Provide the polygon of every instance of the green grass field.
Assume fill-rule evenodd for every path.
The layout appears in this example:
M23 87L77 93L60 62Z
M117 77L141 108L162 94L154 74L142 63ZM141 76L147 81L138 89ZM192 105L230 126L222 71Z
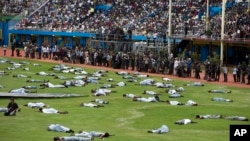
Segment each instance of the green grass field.
M190 141L229 141L229 128L231 124L249 124L249 121L232 121L224 119L195 119L195 115L200 114L220 114L225 115L250 117L250 103L250 93L249 89L231 87L206 83L204 87L188 87L183 85L189 83L186 78L185 81L179 80L174 80L173 83L176 87L183 86L186 90L182 93L185 97L173 99L184 103L190 99L195 101L200 105L191 107L185 106L171 106L164 102L154 103L135 102L128 98L121 97L124 93L132 93L143 96L142 92L145 90L153 90L162 94L160 97L163 100L167 100L169 95L165 92L166 88L157 88L154 86L140 86L133 83L129 83L124 87L111 88L118 92L104 97L98 97L111 102L103 108L90 108L78 106L83 102L89 102L97 97L91 96L90 89L97 88L102 84L89 84L83 87L55 88L38 89L38 93L74 93L83 95L86 97L70 98L53 98L49 99L25 98L17 98L15 99L22 111L15 116L7 117L1 113L0 118L0 141L52 141L54 136L69 136L70 134L66 133L47 131L48 124L58 123L71 128L76 132L81 130L90 131L104 131L116 135L104 139L112 141L179 141L183 140ZM31 78L13 78L13 74L18 74L31 75L33 79L50 80L53 84L57 84L63 82L63 80L53 79L53 76L37 76L36 73L40 71L51 72L48 69L56 65L51 63L37 62L30 60L10 59L15 62L26 61L30 63L24 66L30 68L30 71L24 71L23 68L18 69L9 71L5 68L12 66L8 63L0 64L0 70L7 70L11 75L0 77L0 85L6 86L0 89L0 92L7 92L11 89L15 89L27 85L38 85L40 84L27 83L26 80ZM38 112L38 109L33 109L23 106L23 105L29 102L43 102L59 110L66 110L70 113L63 115L57 114L45 114ZM100 82L107 83L116 83L122 81L127 81L113 72L108 72L106 77L101 78ZM163 124L167 125L171 131L165 134L153 134L147 133L148 130L159 127ZM179 125L173 124L177 120L183 119L188 118L199 123L195 124ZM231 94L213 94L206 92L211 89L223 89L232 90ZM213 97L232 98L235 102L227 103L214 102L210 100ZM0 107L6 107L9 101L9 98L0 98ZM64 74L56 72L57 74L72 78L75 74ZM105 78L113 78L116 82L107 82ZM90 73L95 71L94 69L83 68ZM158 77L149 77L153 78L158 82L163 81ZM41 66L36 67L31 64L39 63ZM97 138L94 140L101 140Z

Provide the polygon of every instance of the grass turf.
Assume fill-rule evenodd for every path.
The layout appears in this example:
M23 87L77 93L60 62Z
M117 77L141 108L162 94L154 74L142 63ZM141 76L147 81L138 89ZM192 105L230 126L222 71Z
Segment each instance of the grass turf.
M160 97L163 101L169 99L164 88L157 88L154 86L140 86L133 83L127 83L127 87L117 87L112 89L117 91L117 93L112 93L110 96L98 97L111 102L103 108L94 108L80 107L80 103L87 102L96 98L91 96L90 89L97 88L102 84L89 84L83 87L55 88L38 89L38 93L73 93L85 95L87 97L69 98L52 98L48 99L26 98L16 98L16 102L18 103L21 110L16 116L11 117L7 117L2 114L0 120L1 125L0 130L0 140L7 141L42 141L53 140L53 136L68 136L71 134L49 131L47 129L48 125L52 123L58 123L71 128L76 132L80 130L93 131L104 131L116 135L106 139L112 141L160 141L165 140L178 141L182 140L197 141L209 141L213 140L220 141L229 141L229 128L231 124L249 124L249 122L239 121L232 121L224 119L219 119L201 120L195 119L195 115L200 114L211 114L234 115L250 117L249 108L250 108L249 99L249 89L231 87L206 83L204 87L188 87L183 85L191 82L180 80L174 80L173 84L177 87L182 85L185 89L183 98L170 99L180 101L184 103L190 99L198 102L199 106L194 107L180 106L172 106L165 103L152 103L134 102L128 98L123 98L121 94L128 93L132 93L143 96L142 92L145 90L153 90L162 94ZM13 78L13 74L21 74L30 75L34 79L48 80L54 84L62 83L64 80L53 79L53 76L37 76L36 73L40 71L51 72L47 70L56 64L51 63L37 62L33 60L9 59L15 62L26 61L30 63L24 66L30 68L30 71L24 71L22 66L22 68L10 71L10 75L0 77L0 85L6 86L0 89L1 92L7 92L11 89L15 89L27 85L38 85L41 83L26 83L27 78ZM59 110L66 110L70 113L65 115L55 114L41 114L37 109L33 109L22 106L28 102L43 102ZM100 82L113 84L122 81L127 81L113 72L108 72L106 77L101 78ZM147 130L160 127L163 123L170 128L170 132L162 135L147 133ZM175 121L185 118L189 118L199 123L196 124L180 125L173 124ZM232 90L232 94L213 94L206 92L212 89L225 89ZM214 102L210 100L213 97L221 97L235 100L231 103L226 103ZM6 107L9 101L7 98L0 98L0 107ZM0 65L0 70L6 70L12 64L4 63ZM72 78L75 74L63 74L56 71L56 74ZM116 82L107 82L105 78L113 78ZM161 83L161 78L157 77L149 77L154 79ZM83 68L88 72L94 72L94 69ZM37 63L41 65L36 67L31 64Z

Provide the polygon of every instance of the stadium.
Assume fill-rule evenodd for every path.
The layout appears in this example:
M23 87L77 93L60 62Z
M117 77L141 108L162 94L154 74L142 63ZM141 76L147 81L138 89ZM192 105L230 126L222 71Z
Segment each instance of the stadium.
M34 98L30 98L32 89L24 91L25 95L15 98L22 110L14 117L16 121L11 122L8 117L1 118L4 127L0 131L8 133L4 135L0 135L0 139L7 140L42 140L51 140L55 137L62 140L85 140L80 137L76 137L72 134L59 133L46 131L48 125L56 122L71 127L76 132L83 130L90 131L97 130L110 133L108 140L139 140L143 141L150 140L198 140L213 140L224 141L229 140L229 127L233 124L249 124L248 121L238 119L250 117L247 111L249 107L248 100L250 77L250 23L249 19L250 2L246 0L199 0L162 0L158 1L142 0L13 0L6 1L0 1L1 9L0 34L1 56L6 58L1 58L0 89L2 97L12 97L6 92L23 87L36 87ZM78 105L84 105L83 101L93 100L92 90L107 84L114 86L116 92L102 98L108 101L108 105L99 104L106 108L89 109L81 109ZM166 82L174 84L176 88L184 86L185 90L181 99L183 107L166 105L170 96L165 94L173 87L160 86L156 83L161 83L163 77L168 77L176 80ZM79 88L72 85L73 81L64 89L54 86L53 90L36 83L30 85L27 81L38 80L47 81L58 85L67 80L81 74L77 71L78 67L83 67L85 72L84 77L84 85ZM21 106L30 101L41 101L59 109L69 111L68 115L41 115L41 113L34 113L34 109ZM135 102L139 100L133 98L132 102L121 97L125 94L133 93L143 97L142 91L151 90L159 94L160 99L153 103ZM209 100L217 95L207 93L213 89L229 89L230 94L219 95L224 98L233 99L230 103L215 103ZM80 98L49 98L39 97L41 94L67 94L80 94ZM165 123L169 129L165 135L149 134ZM190 118L196 124L176 126L177 120L183 118ZM54 68L54 64L67 64L72 68L61 72ZM99 69L109 71L99 76L97 80L87 79ZM214 117L221 115L219 119L201 120L194 117L199 114ZM155 83L141 87L143 79L148 77L153 78ZM185 102L191 99L198 101L198 106L187 107ZM193 82L202 82L204 87L189 87ZM2 98L0 102L0 108L6 106L6 99ZM124 71L129 72L129 80L119 73ZM28 132L23 131L19 134L15 135L16 130L27 130ZM46 76L36 76L41 70ZM91 136L88 140L100 140ZM124 88L119 82L126 82ZM32 124L23 125L26 120ZM9 67L8 63L14 65ZM67 85L63 83L62 88ZM29 97L24 96L28 93Z

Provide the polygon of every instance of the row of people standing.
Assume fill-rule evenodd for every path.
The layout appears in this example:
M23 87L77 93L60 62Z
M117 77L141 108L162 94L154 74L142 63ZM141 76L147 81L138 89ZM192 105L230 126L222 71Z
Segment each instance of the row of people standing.
M198 61L192 60L192 58L187 58L183 59L179 58L174 58L172 54L166 54L162 56L157 56L149 52L148 53L136 54L131 53L115 52L108 50L90 50L86 48L82 47L77 47L72 49L64 48L59 48L57 53L51 50L44 58L54 59L56 55L59 61L64 59L62 58L68 58L69 62L76 63L92 65L96 66L96 65L100 66L111 67L117 69L123 69L127 70L129 69L141 72L159 73L171 75L176 75L180 77L192 77L192 71L194 76L193 77L197 79L201 79L200 74L202 71L202 65L204 65L204 74L205 74L203 79L209 81L220 81L220 77L222 73L224 83L225 82L228 82L228 77L229 71L233 73L234 82L246 83L247 78L248 80L247 84L249 84L250 67L245 63L243 62L233 67L232 71L230 71L228 67L225 64L221 66L219 62L210 62L207 60L202 63Z

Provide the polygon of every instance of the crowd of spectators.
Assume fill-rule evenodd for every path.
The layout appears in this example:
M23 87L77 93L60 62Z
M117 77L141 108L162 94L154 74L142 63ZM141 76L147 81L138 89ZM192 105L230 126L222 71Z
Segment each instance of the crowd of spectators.
M42 8L38 9L30 16L23 19L15 28L20 29L57 31L74 32L91 32L101 34L113 34L115 29L118 27L122 29L125 33L130 30L135 35L142 35L154 37L164 35L168 30L168 24L169 10L168 1L160 0L162 1L140 0L96 0L98 1L90 0L49 0ZM206 10L206 0L173 0L172 5L172 34L179 35L187 34L200 37L202 36L206 36L206 18L204 18ZM231 8L227 9L225 28L225 36L229 38L244 38L249 32L249 13L246 13L248 6L248 2L242 1L244 2L236 2ZM209 18L209 20L212 37L220 37L221 25L221 14ZM221 6L221 0L210 0L210 6ZM203 18L199 18L200 11L204 14ZM235 0L228 0L229 3ZM104 6L103 8L97 7L99 6ZM17 0L13 5L17 4ZM187 33L185 33L185 29L187 29ZM16 6L9 6L14 8ZM33 3L24 1L27 3Z
M37 9L44 3L49 0L35 0L37 1L31 0L1 0L0 3L0 15L3 16L18 16L16 15L23 16L27 16Z

